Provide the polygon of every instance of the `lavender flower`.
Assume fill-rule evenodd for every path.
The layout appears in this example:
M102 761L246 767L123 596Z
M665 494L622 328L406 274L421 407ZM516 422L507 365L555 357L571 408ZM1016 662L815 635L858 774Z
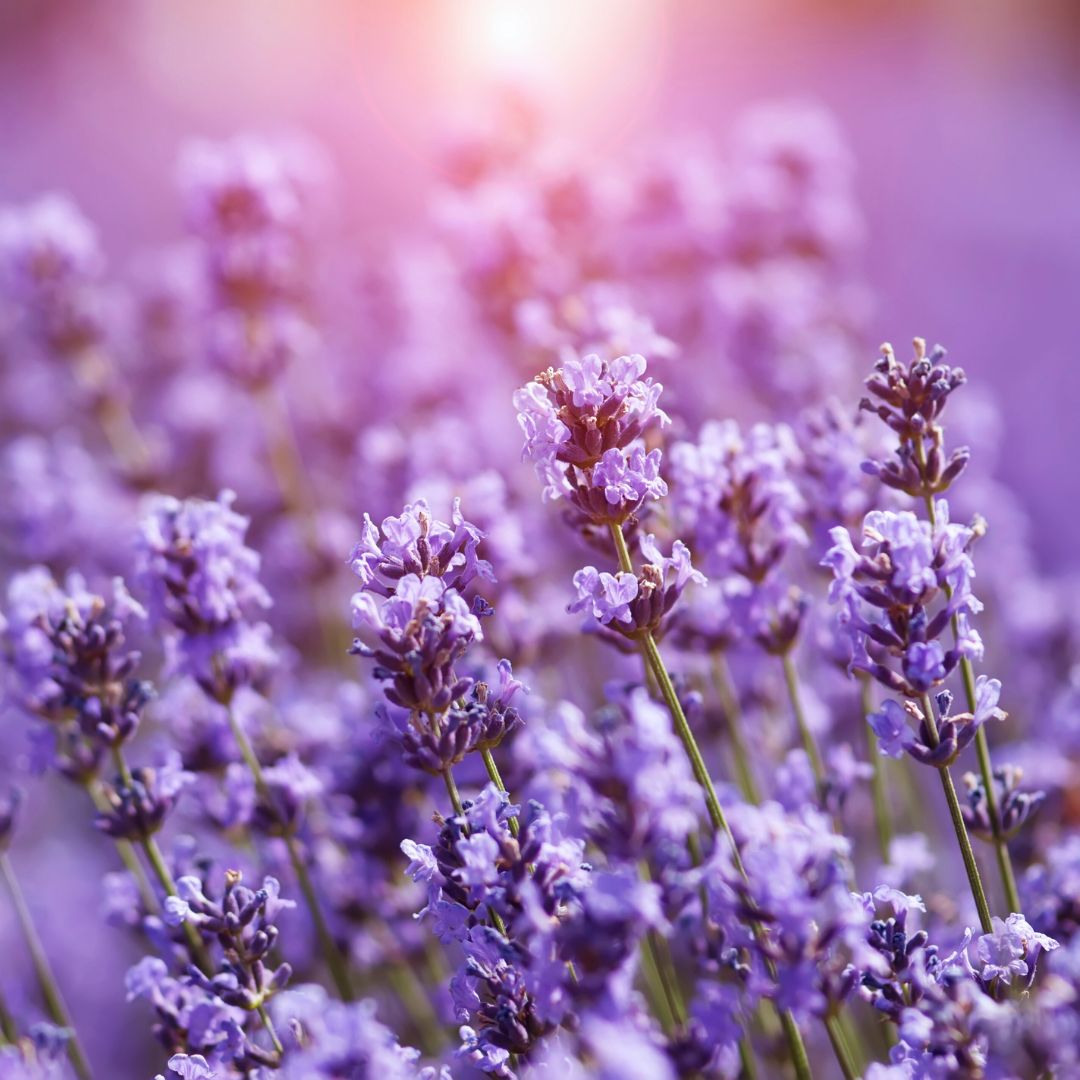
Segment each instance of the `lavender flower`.
M905 751L921 763L938 767L951 764L972 740L980 727L990 719L1004 719L1007 715L996 706L1001 684L980 675L977 685L979 701L975 712L951 714L952 695L947 691L937 694L937 740L932 737L921 705L909 700L902 707L894 701L886 699L880 711L870 714L867 719L878 738L880 753L895 758L900 757ZM917 735L910 730L908 721L915 722Z
M510 703L521 684L513 679L509 661L499 664L500 690L492 696L489 685L457 673L455 666L483 636L480 618L491 613L491 607L478 595L470 605L461 592L478 577L493 581L491 566L476 553L484 534L464 520L455 499L451 525L432 520L423 501L407 506L401 516L385 518L380 530L366 516L364 538L354 549L350 561L362 584L352 601L354 627L367 632L375 644L356 639L351 652L376 660L375 675L383 685L386 702L376 708L385 726L401 744L408 765L441 774L473 751L492 749L520 719Z
M374 1000L347 1004L333 1001L317 986L305 986L284 994L275 1001L274 1012L278 1019L294 1025L297 1035L297 1047L287 1055L278 1073L282 1080L310 1080L343 1076L353 1077L362 1080L449 1080L449 1074L418 1068L416 1051L400 1046L393 1032L377 1020Z
M731 852L721 845L703 870L702 879L708 895L710 921L729 930L732 945L741 946L755 965L778 972L774 994L783 1005L802 1015L828 1016L856 990L859 972L881 966L866 940L869 919L861 902L848 891L849 841L833 833L820 813L808 806L798 815L785 813L778 804L769 803L757 808L745 804L732 809L731 821L746 877L733 864ZM749 912L759 912L770 932L754 937L743 921Z
M1006 764L995 768L993 774L1000 833L1007 838L1016 834L1044 803L1047 794L1041 791L1025 792L1018 789L1024 773L1019 767ZM967 792L968 803L962 807L965 823L971 833L988 842L994 840L994 828L989 809L986 788L983 780L972 773L965 773L963 779Z
M580 360L569 358L559 370L548 370L514 394L514 403L525 439L525 455L534 462L541 480L545 482L545 497L557 498L566 493L566 466L586 472L599 463L607 450L626 450L652 423L666 424L670 420L657 404L663 386L644 376L647 365L642 355L625 356L609 361L592 354Z
M445 586L461 593L476 577L493 582L494 576L490 563L478 556L477 549L485 534L465 520L461 512L459 499L453 500L450 524L432 518L425 499L406 505L401 515L386 517L379 528L365 513L362 539L356 544L349 558L349 566L360 579L362 590L384 597L390 596L400 581L407 576L440 578Z
M578 598L569 605L570 612L585 611L601 625L631 638L648 630L661 637L664 619L676 604L687 584L706 585L705 576L691 566L689 549L679 540L674 541L670 557L663 555L655 537L649 534L640 540L640 550L646 562L636 574L624 572L612 574L587 566L574 574L574 583Z
M840 605L839 621L852 642L852 668L865 671L891 690L916 698L940 684L964 657L981 657L982 641L967 620L983 608L970 587L976 571L968 551L979 529L950 523L947 503L938 501L935 525L919 519L911 512L874 511L867 515L862 528L862 552L857 551L847 530L841 526L830 531L834 544L822 561L835 575L829 598ZM947 649L939 640L955 617L961 632L956 645Z
M21 209L6 211L0 218L0 266L24 309L31 332L49 351L74 360L100 344L106 333L108 313L101 281L105 262L93 226L67 198L49 194Z
M660 475L661 453L658 448L646 453L642 445L634 444L627 455L617 448L608 449L586 477L579 474L574 485L566 492L567 497L590 523L620 525L639 512L648 499L658 499L667 494L667 485Z
M178 882L178 895L167 899L164 919L173 926L190 921L203 933L216 936L222 946L223 958L219 971L210 977L193 967L190 973L194 982L229 1006L237 1006L249 1012L263 1005L288 984L292 969L287 963L268 967L269 955L278 938L277 917L282 911L295 907L295 902L280 899L280 886L276 879L267 877L259 890L252 890L242 885L241 874L231 871L225 874L225 885L220 901L215 901L206 895L206 884L197 877L183 877Z
M789 550L809 542L803 523L806 507L792 476L802 461L792 431L785 425L755 424L744 437L735 421L709 422L702 429L698 443L678 442L671 451L675 517L714 585L711 591L720 610L730 613L731 624L717 626L713 619L699 625L691 611L684 617L683 635L712 638L718 647L747 633L767 650L780 655L791 648L798 633L807 603L780 568Z
M945 349L936 345L928 356L923 339L915 339L913 359L906 365L897 361L890 345L882 345L882 355L866 385L872 397L863 399L861 407L880 416L901 438L895 461L881 462L871 459L863 467L886 485L916 496L931 498L947 489L967 465L970 455L968 448L957 449L946 461L943 444L943 432L938 420L950 395L966 382L965 372L944 363ZM925 451L922 445L924 438L930 446Z
M992 932L978 937L973 943L975 974L984 985L991 987L998 983L1009 985L1013 980L1026 978L1026 984L1029 988L1034 980L1038 957L1042 951L1051 951L1059 947L1059 942L1034 930L1021 914L1014 913L1005 920L994 917ZM967 954L970 959L970 949Z
M150 499L140 526L137 552L140 581L148 594L151 622L168 630L172 655L171 670L192 676L214 699L227 700L239 685L264 686L277 663L269 641L269 628L249 620L271 602L258 577L260 562L258 554L244 542L249 520L233 510L234 493L225 491L214 501L156 496Z
M49 723L52 733L42 733L42 750L47 742L52 744L52 762L62 773L80 780L93 773L103 752L124 744L137 730L143 709L152 696L150 684L135 677L141 654L127 647L126 633L147 616L119 578L113 580L111 601L87 588L80 575L71 573L62 587L43 566L15 576L8 587L7 609L0 625L4 662L11 675L9 695L22 710Z
M141 767L131 770L130 775L102 785L102 797L104 805L94 822L100 830L113 838L137 841L146 840L160 829L164 821L172 810L181 791L194 781L194 776L180 768L178 757L174 757L161 768Z

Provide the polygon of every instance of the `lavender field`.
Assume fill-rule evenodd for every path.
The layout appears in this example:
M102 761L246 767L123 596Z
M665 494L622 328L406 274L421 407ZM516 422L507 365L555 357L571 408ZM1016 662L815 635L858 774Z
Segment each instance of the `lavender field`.
M1080 21L1069 2L869 4L631 0L107 3L8 1L0 20L0 732L0 1080L503 1080L1080 1079L1080 472L1073 466L1080 379L1073 314L1080 285Z

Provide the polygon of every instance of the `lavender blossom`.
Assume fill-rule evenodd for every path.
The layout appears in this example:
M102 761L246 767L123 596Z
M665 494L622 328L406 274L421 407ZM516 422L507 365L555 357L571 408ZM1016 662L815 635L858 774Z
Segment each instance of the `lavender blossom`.
M840 606L839 621L852 644L851 668L867 672L889 689L916 698L941 684L963 657L982 657L982 640L970 625L969 616L983 609L971 586L975 571L968 549L977 536L979 528L950 523L947 503L938 501L935 525L920 519L910 512L873 511L865 517L862 532L862 552L857 551L847 530L841 526L830 531L834 544L821 562L834 573L829 599ZM955 645L947 649L939 640L955 617L960 633Z
M31 333L51 353L74 360L100 345L106 334L109 314L102 282L104 258L93 226L66 197L49 194L21 209L6 210L0 218L0 266L23 307Z
M1046 799L1046 792L1038 791L1025 792L1018 789L1024 773L1019 767L1006 764L995 768L993 774L1000 833L1007 838L1015 835L1040 808ZM965 823L971 833L988 842L992 842L995 835L990 813L985 783L973 773L965 773L963 779L967 792L967 804L962 807Z
M118 577L112 582L111 601L89 589L81 576L71 573L62 587L44 567L37 567L15 576L8 587L7 608L0 624L4 663L11 675L8 695L20 709L49 723L53 738L43 732L41 740L53 742L53 762L60 771L77 780L92 774L102 754L127 742L137 729L143 709L153 695L150 684L134 676L142 654L126 646L126 634L147 616Z
M720 845L701 875L708 896L710 921L731 932L730 944L743 949L752 965L777 971L774 993L780 1003L800 1015L830 1016L857 988L858 972L881 967L866 939L869 920L860 901L848 891L849 841L833 833L819 812L806 806L799 815L787 814L775 802L756 807L743 804L731 810L731 823L746 876L737 870L726 847ZM754 937L744 921L748 912L760 912L770 932Z
M946 460L943 443L943 430L938 421L950 395L967 381L965 373L944 363L946 351L938 345L927 355L923 339L915 339L913 359L906 365L898 361L889 345L882 345L882 355L866 385L872 397L863 399L860 407L879 416L901 438L895 461L868 460L863 467L886 485L914 496L932 498L947 489L966 467L971 453L967 448L956 449ZM929 449L923 449L923 440L927 441Z
M585 611L601 625L630 638L648 631L662 637L665 616L671 612L687 584L706 585L705 576L691 566L689 549L679 540L674 541L670 556L663 555L655 537L648 535L640 539L640 550L646 562L637 573L622 572L611 574L588 566L574 573L574 583L578 598L567 607L570 612Z
M580 360L568 359L559 370L548 370L514 394L514 403L525 439L525 456L532 460L545 487L545 497L557 498L567 492L567 467L589 473L610 449L626 450L651 424L666 424L670 420L657 404L663 386L644 376L647 365L644 356L625 356L609 361L592 354Z
M209 695L218 700L227 700L240 685L264 686L276 666L277 657L269 642L269 629L262 623L251 623L252 616L271 605L269 596L259 579L260 556L244 542L249 520L233 510L234 493L225 491L214 501L153 496L141 521L137 547L139 579L148 594L151 622L167 630L173 671L194 677Z
M781 654L793 647L807 603L780 568L789 550L809 542L803 523L806 507L792 476L802 461L793 433L786 425L755 424L744 437L735 421L706 423L698 443L678 442L671 450L674 513L677 520L714 585L712 592L733 621L728 626L698 625L689 612L683 634L710 637L719 645L748 633L770 652Z

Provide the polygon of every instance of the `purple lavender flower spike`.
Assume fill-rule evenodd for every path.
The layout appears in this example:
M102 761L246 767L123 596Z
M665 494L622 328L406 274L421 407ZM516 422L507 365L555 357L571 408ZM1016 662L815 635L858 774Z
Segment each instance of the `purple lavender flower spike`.
M599 525L622 524L641 510L647 499L658 499L667 494L667 486L660 474L661 452L658 448L646 453L642 446L634 445L626 455L618 448L607 450L588 475L579 474L576 484L567 491L567 497L589 522Z
M0 219L0 266L24 308L33 335L52 353L74 360L100 344L106 333L109 315L102 280L105 262L94 228L70 201L59 195L48 195L23 208L6 212Z
M445 586L461 592L477 577L489 581L494 580L491 564L478 556L477 550L484 537L482 532L463 518L459 498L453 501L450 524L431 517L426 501L422 499L406 506L400 515L386 517L379 528L365 513L362 539L356 544L349 558L350 566L360 579L362 589L383 596L390 596L399 580L408 575L424 578L440 578Z
M1046 793L1042 791L1021 791L1020 786L1024 771L1016 766L1006 764L994 768L993 775L1000 834L1007 838L1015 835L1030 818L1036 813L1046 800ZM961 807L965 823L971 833L988 842L994 840L994 827L991 819L985 783L981 776L965 772L963 779L967 793L967 803Z
M947 489L968 464L970 453L967 448L959 448L946 460L944 452L942 427L938 421L950 395L966 382L966 373L945 363L946 351L938 345L927 355L925 341L915 338L913 359L906 365L898 361L890 345L883 345L874 373L865 383L871 396L861 401L861 408L878 415L901 438L895 460L881 461L870 458L863 467L886 485L911 495L931 498ZM930 444L921 461L913 443L924 439Z
M71 573L62 586L41 566L15 576L9 584L6 613L0 617L0 639L4 665L10 673L7 695L19 709L48 723L52 732L40 734L48 762L71 779L82 781L93 775L103 754L128 742L138 728L143 710L153 695L151 685L135 676L141 653L127 646L126 635L147 616L119 578L113 581L110 600L90 590L80 575Z
M265 687L276 665L276 655L269 645L269 631L251 619L270 604L269 596L259 579L260 557L245 541L249 520L231 509L236 496L227 490L214 501L152 496L140 524L137 548L139 578L148 595L151 621L167 630L173 652L171 668L178 673L191 675L215 700L226 701L240 685Z
M385 518L380 529L366 515L363 539L355 546L349 562L361 581L361 590L352 597L353 623L363 634L354 641L352 653L375 660L374 676L382 683L386 701L375 707L386 731L399 743L408 765L436 774L443 773L471 752L493 748L521 719L510 702L521 684L513 679L509 662L499 664L499 690L493 695L489 684L458 673L456 666L484 636L480 619L494 610L477 594L470 604L461 593L478 579L495 580L490 564L476 553L484 534L464 519L458 501L454 501L450 525L432 519L423 500L407 506L401 515Z
M588 566L576 572L573 580L578 596L568 607L570 612L585 611L600 625L629 638L649 630L659 637L663 635L666 617L672 610L688 584L706 585L706 578L691 565L689 549L679 540L674 541L670 557L664 555L655 538L651 534L641 538L639 547L646 562L636 574L625 572L610 574Z
M909 512L873 511L865 517L862 532L862 553L857 550L846 528L838 527L831 531L833 545L821 562L834 573L829 598L840 607L838 618L852 645L852 666L867 672L889 689L917 698L941 684L965 654L962 644L946 649L940 640L953 618L962 619L981 610L982 605L970 590L974 571L968 549L978 533L975 528L950 523L944 500L935 526Z
M579 483L585 483L609 450L626 451L653 423L666 424L670 420L657 404L663 386L644 376L647 364L641 355L619 357L609 361L592 354L581 359L568 359L559 370L550 369L514 393L514 403L525 439L524 455L533 461L545 486L545 497L557 498L576 486L572 481L573 469L582 474ZM648 480L652 468L643 458L632 468L656 487L656 478ZM613 471L612 458L601 475L611 478Z

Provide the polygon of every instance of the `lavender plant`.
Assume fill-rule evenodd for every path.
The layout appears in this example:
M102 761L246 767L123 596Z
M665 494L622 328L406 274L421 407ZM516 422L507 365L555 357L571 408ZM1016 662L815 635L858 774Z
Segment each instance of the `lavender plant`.
M245 138L190 146L180 170L188 244L117 274L93 225L60 195L0 214L0 688L6 752L0 762L0 1077L323 1078L808 1078L1069 1078L1080 1069L1075 623L1063 584L1037 578L1018 503L990 484L986 424L975 424L972 450L951 448L973 397L963 372L918 340L909 363L885 349L859 398L858 212L851 200L849 156L827 115L803 108L755 110L724 157L683 145L609 163L562 156L529 103L508 98L492 128L449 146L429 217L411 240L364 261L321 222L333 185L323 158L300 141ZM544 491L514 466L521 442ZM991 852L999 874L984 874L973 838Z

